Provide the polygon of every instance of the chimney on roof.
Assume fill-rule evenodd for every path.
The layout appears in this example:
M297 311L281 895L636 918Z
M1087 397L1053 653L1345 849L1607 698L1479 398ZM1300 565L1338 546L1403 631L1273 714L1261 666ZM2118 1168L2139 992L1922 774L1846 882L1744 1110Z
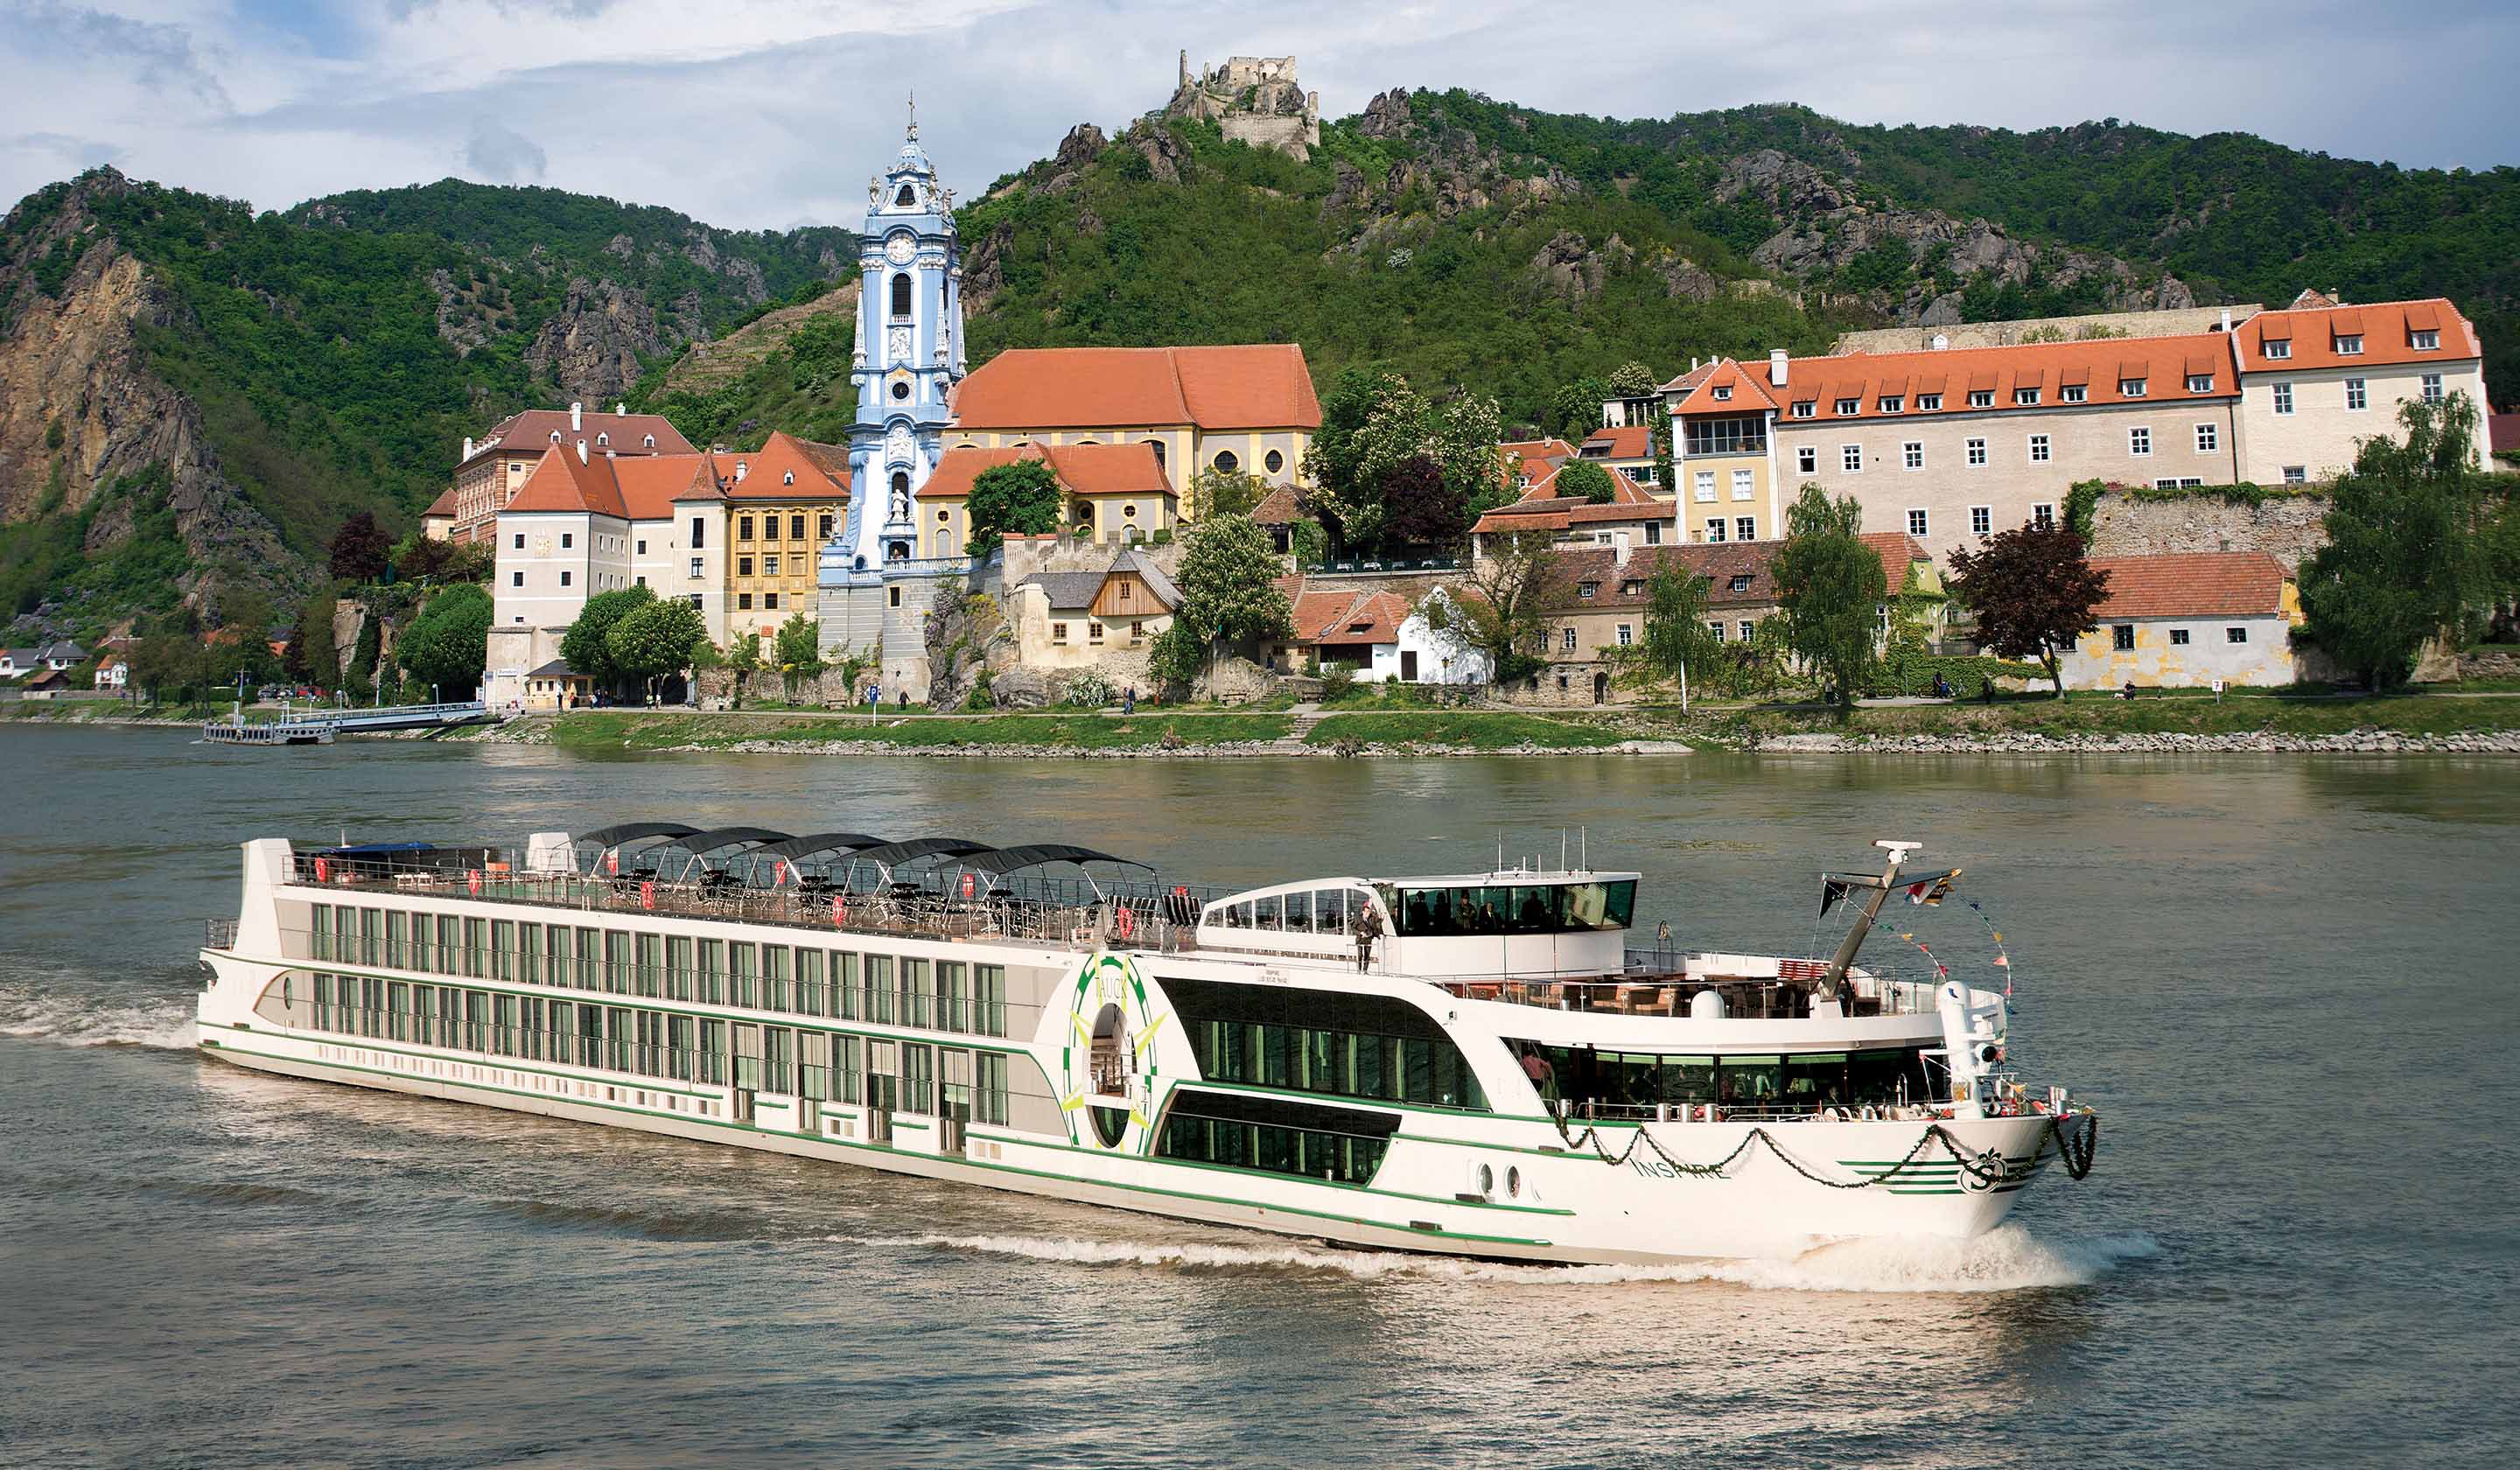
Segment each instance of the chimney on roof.
M1696 371L1700 365L1700 359L1693 355L1691 359L1691 372Z
M736 468L736 482L741 483L748 473L748 462L739 461Z
M463 440L463 453L462 457L464 461L468 461L474 455L474 441L469 436Z
M1788 385L1788 355L1786 349L1772 349L1770 356L1770 377L1772 385L1780 387Z
M2227 334L2231 331L2232 323L2230 310L2227 307L2221 312L2221 331Z
M1624 568L1628 562L1631 547L1631 538L1627 531L1615 531L1612 536L1614 569Z
M621 416L626 414L626 402L616 402L615 410L613 411L616 416Z
M1936 351L1947 350L1950 345L1950 338L1946 334L1938 333L1931 338L1930 345L1931 349Z
M581 437L575 441L576 452L581 464L588 463L589 459L588 445L585 439Z
M572 433L581 430L583 426L582 422L583 414L581 402L573 401L570 406L570 426Z

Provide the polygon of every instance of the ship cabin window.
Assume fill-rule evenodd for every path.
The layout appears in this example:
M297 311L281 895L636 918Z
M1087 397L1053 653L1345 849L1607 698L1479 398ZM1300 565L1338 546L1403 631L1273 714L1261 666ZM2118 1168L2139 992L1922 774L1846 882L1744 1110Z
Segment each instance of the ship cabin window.
M1363 893L1343 888L1322 888L1303 892L1274 894L1261 898L1223 901L1208 908L1198 921L1230 928L1330 935L1346 935L1354 918L1368 903Z
M1179 1091L1167 1112L1155 1152L1162 1157L1208 1165L1287 1175L1362 1186L1371 1183L1397 1129L1399 1116L1185 1088Z
M1729 1109L1768 1109L1801 1113L1822 1107L1878 1105L1932 1098L1937 1091L1916 1049L1879 1049L1843 1052L1727 1055L1618 1052L1542 1043L1508 1041L1518 1069L1531 1073L1530 1056L1540 1059L1538 1086L1544 1102L1565 1101L1577 1116L1650 1116L1658 1106L1713 1102Z
M1204 1080L1360 1099L1486 1112L1489 1102L1465 1056L1431 1016L1396 997L1166 978L1160 982L1178 1013Z
M1473 884L1431 886L1379 885L1385 906L1397 916L1396 931L1400 937L1448 936L1469 934L1539 934L1626 929L1632 920L1636 882L1627 879L1554 884Z

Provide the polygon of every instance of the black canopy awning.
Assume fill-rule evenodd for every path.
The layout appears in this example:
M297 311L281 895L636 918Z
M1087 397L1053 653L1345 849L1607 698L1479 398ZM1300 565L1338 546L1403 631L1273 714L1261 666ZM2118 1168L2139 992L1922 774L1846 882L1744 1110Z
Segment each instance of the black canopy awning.
M1149 865L1086 848L1064 844L1032 844L994 850L975 856L964 866L971 871L993 875L1058 863L1085 864L1099 862L1135 868L1150 872L1154 870Z
M680 847L696 856L699 856L738 844L793 840L791 834L754 826L731 826L685 834L672 845Z
M961 858L997 851L992 846L961 837L925 837L891 843L858 852L853 855L853 861L870 862L890 869L924 857Z
M890 844L891 839L852 832L820 832L801 835L766 845L746 853L747 857L794 860L822 853L882 847Z
M697 829L689 825L669 823L630 823L607 826L573 837L573 843L607 848L630 841L653 837L682 837L694 833Z

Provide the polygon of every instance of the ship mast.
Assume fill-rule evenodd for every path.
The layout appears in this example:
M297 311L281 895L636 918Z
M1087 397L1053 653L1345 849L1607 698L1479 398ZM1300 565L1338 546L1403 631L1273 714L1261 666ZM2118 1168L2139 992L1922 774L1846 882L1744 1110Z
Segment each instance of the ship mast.
M1876 840L1873 845L1887 853L1884 870L1879 876L1823 874L1825 883L1844 889L1864 888L1871 891L1828 965L1822 982L1822 992L1834 992L1852 965L1889 894L1902 885L1898 873L1908 855L1922 846L1915 841ZM1928 884L1958 877L1960 869L1917 880ZM1828 902L1824 897L1823 913Z

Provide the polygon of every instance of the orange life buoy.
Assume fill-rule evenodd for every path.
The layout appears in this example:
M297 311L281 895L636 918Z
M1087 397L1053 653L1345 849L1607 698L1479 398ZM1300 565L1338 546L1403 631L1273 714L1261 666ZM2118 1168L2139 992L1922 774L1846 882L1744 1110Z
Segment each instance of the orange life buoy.
M962 876L960 882L960 893L963 898L969 899L975 894L975 879L972 873L966 871Z
M845 894L835 893L832 900L832 914L835 926L845 926L847 915Z
M1135 922L1133 911L1128 905L1122 904L1117 908L1114 917L1116 933L1123 939L1128 939L1134 934Z
M320 884L330 881L330 865L326 858L319 856L314 859L313 865L315 881Z
M608 875L617 875L619 869L618 850L616 846L606 851L606 863Z
M467 877L468 889L472 896L478 896L482 886L482 878L480 869L468 869Z

